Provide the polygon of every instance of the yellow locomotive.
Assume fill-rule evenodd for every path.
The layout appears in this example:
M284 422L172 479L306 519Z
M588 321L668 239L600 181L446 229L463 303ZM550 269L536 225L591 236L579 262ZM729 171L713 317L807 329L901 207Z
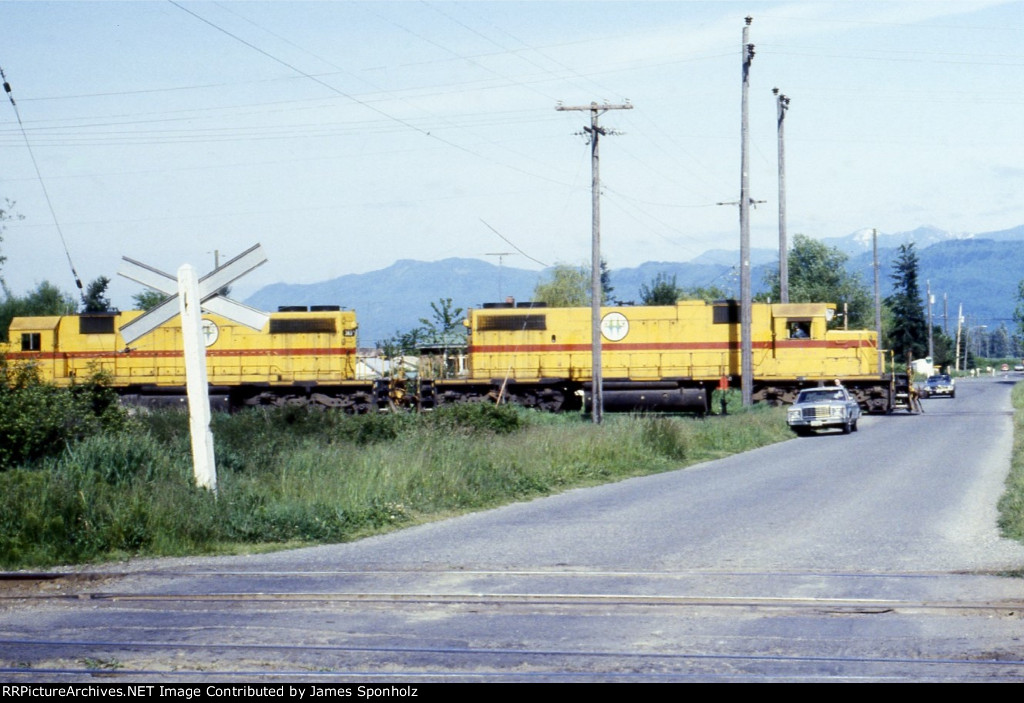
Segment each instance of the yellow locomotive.
M256 331L215 314L202 315L211 397L217 406L231 406L312 402L365 413L377 404L372 381L356 380L356 313L333 306L315 306L271 314L263 330ZM10 362L34 364L43 380L67 386L102 371L126 398L158 405L180 403L184 398L185 374L181 328L177 317L127 346L117 329L141 315L141 311L13 319L9 329L9 341L0 350Z
M706 412L711 391L723 384L738 386L741 366L738 304L734 301L684 301L672 306L618 306L601 309L603 399L607 410L680 410ZM441 403L485 396L553 410L578 407L589 400L591 373L591 312L589 308L549 308L522 303L492 305L469 312L466 322L470 333L467 378L436 382L434 394ZM820 303L796 304L756 304L752 308L752 335L754 379L753 397L756 401L792 402L800 389L840 378L867 411L884 412L891 408L892 395L889 377L877 373L878 349L875 331L827 330L827 325L835 313L835 305Z

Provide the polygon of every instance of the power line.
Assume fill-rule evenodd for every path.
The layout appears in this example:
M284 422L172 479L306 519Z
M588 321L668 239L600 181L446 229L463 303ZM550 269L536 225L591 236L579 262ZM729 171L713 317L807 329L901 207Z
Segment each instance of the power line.
M75 269L65 238L47 188L26 131L10 85L1 66L0 68L0 78L3 82L3 87L8 96L15 113L19 127L32 162L41 188L62 245L76 285L84 301L84 289L81 281Z
M520 254L534 262L540 264L541 266L548 267L549 265L531 256L518 247L518 246L481 218L480 221L504 241L512 247Z

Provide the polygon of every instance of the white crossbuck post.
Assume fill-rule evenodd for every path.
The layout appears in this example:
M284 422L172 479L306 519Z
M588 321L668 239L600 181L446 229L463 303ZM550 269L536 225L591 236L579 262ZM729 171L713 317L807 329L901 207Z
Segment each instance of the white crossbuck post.
M181 318L195 480L197 485L216 492L217 484L212 432L210 428L209 388L202 330L201 308L258 330L262 329L269 317L265 313L219 295L220 290L266 261L262 247L258 244L198 280L193 268L187 264L179 268L177 278L142 263L123 257L124 263L118 273L170 296L161 304L120 328L120 332L127 345L180 314Z
M186 263L178 269L178 296L181 319L190 425L195 480L197 485L216 493L217 483L213 438L210 428L211 415L210 411L205 346L202 337L202 321L200 305L198 280L194 269Z

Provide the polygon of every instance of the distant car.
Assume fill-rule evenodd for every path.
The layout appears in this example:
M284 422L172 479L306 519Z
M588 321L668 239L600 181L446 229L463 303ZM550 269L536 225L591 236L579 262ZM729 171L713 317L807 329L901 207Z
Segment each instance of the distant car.
M840 428L845 435L857 430L857 422L861 415L861 410L857 401L853 399L845 387L839 386L806 389L800 392L795 403L787 410L787 420L790 427L796 434L803 436L808 435L816 429L834 427Z
M1006 372L1010 371L1009 370L1009 365L1007 364L1002 364L1001 367L1001 371Z
M1017 372L1024 372L1024 364L1018 364L1014 366L1014 371Z
M949 375L939 374L930 376L920 390L921 397L944 396L951 398L955 398L955 382Z

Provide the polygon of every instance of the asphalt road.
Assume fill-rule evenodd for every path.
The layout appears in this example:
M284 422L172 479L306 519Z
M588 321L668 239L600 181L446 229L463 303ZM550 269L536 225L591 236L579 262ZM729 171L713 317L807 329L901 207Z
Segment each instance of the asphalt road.
M1024 568L1024 547L998 537L995 508L1008 468L1011 446L1010 379L961 381L956 399L925 399L925 414L863 418L858 432L801 438L689 469L550 497L348 544L245 557L142 561L95 570L121 573L9 586L0 614L0 671L9 680L87 680L102 668L106 677L152 681L238 680L357 681L508 681L1015 680L1024 678L1024 581L999 574Z

